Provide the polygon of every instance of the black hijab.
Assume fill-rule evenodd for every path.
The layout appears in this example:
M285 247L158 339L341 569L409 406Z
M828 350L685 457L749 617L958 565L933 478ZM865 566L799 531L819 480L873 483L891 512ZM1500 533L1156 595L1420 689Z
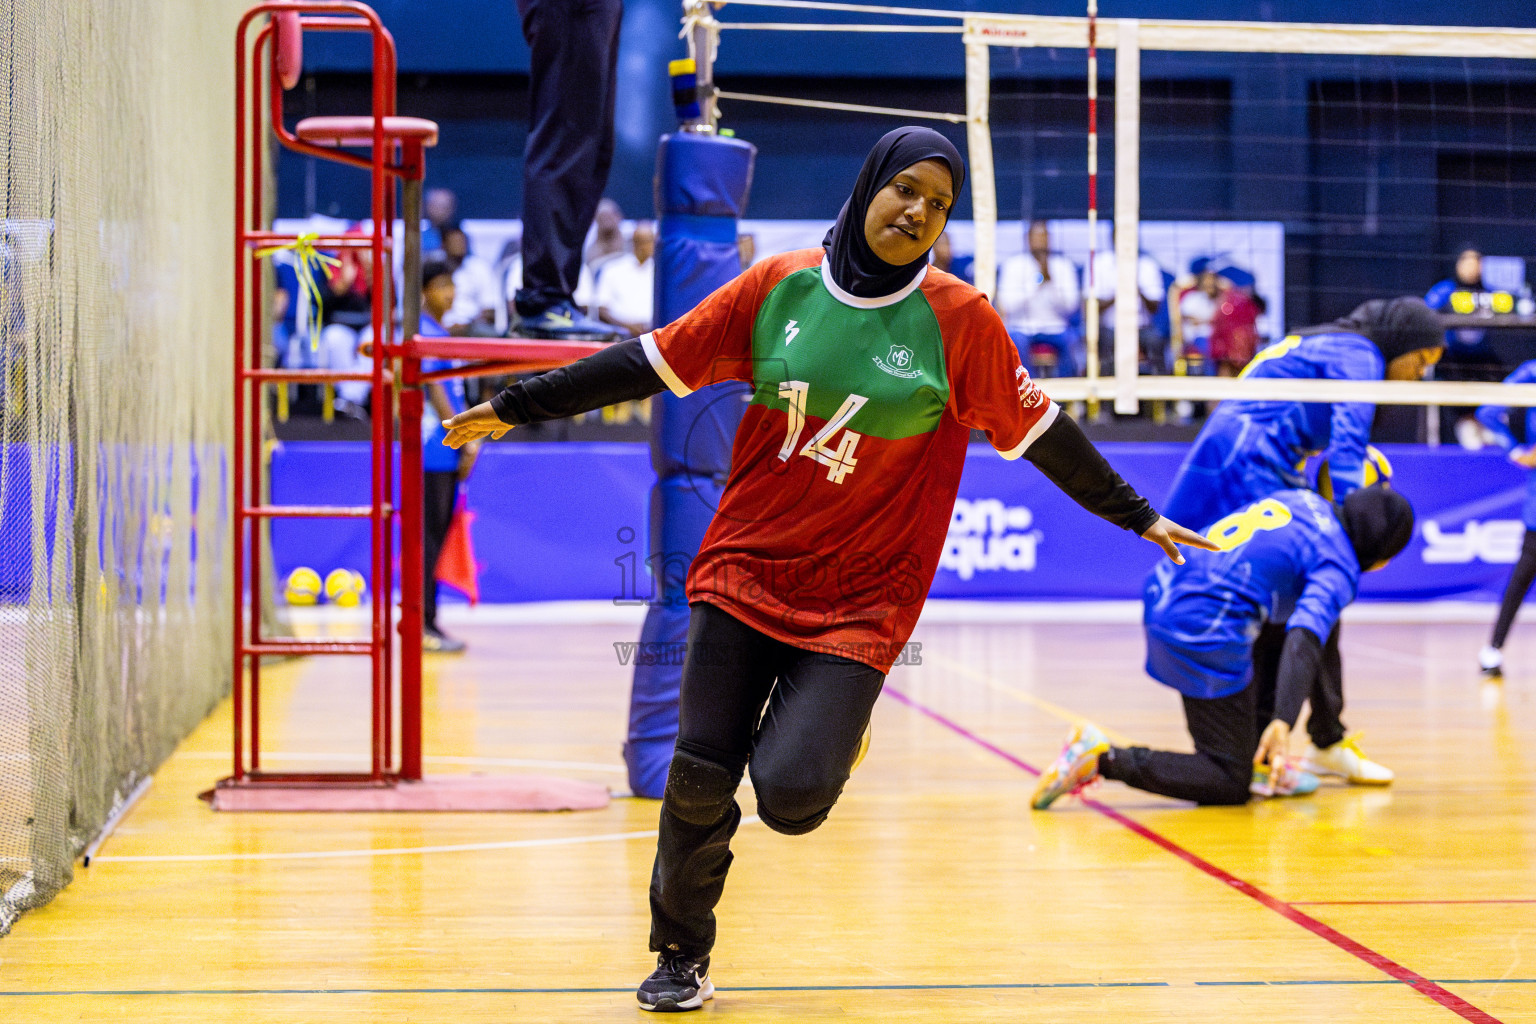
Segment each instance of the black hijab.
M1341 518L1362 570L1369 570L1378 563L1394 557L1406 547L1414 535L1415 519L1411 503L1399 493L1382 483L1351 492L1341 506Z
M1437 348L1445 345L1445 329L1440 323L1438 315L1417 297L1405 296L1400 298L1371 300L1362 304L1346 317L1330 323L1294 332L1303 336L1337 332L1357 333L1371 340L1381 352L1386 363L1404 354L1423 349Z
M878 298L898 291L912 281L927 263L927 253L903 267L886 263L871 250L864 235L864 225L870 201L900 172L923 160L937 159L946 163L951 170L954 198L958 200L965 178L965 166L959 151L940 134L930 129L918 127L904 127L889 132L880 139L867 156L850 196L823 242L832 279L848 293L864 298Z

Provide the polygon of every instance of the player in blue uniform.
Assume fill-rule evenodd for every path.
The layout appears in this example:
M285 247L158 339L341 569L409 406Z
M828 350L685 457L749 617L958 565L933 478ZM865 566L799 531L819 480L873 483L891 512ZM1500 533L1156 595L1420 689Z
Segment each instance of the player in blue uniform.
M1406 546L1414 533L1413 511L1406 498L1383 484L1354 491L1339 508L1309 490L1281 490L1216 522L1207 533L1223 550L1189 552L1184 565L1160 568L1149 577L1144 597L1148 674L1181 693L1196 754L1181 754L1136 747L1113 747L1095 725L1079 724L1060 756L1042 776L1031 805L1039 810L1101 776L1153 793L1215 805L1244 804L1251 794L1288 795L1315 790L1317 778L1294 767L1287 756L1290 732L1305 700L1316 695L1323 658L1323 643L1356 593L1360 574L1383 565ZM1287 624L1282 649L1272 665L1255 650L1255 639L1266 622Z
M1365 483L1367 448L1375 411L1374 403L1226 400L1211 414L1177 474L1166 506L1203 530L1219 517L1283 489L1308 487L1303 465L1310 456L1325 451L1331 477L1331 500L1340 501ZM1444 351L1444 334L1437 316L1417 297L1367 301L1342 320L1298 331L1264 350L1245 368L1242 377L1356 380L1419 380ZM1329 699L1316 701L1307 726L1312 742L1307 763L1314 769L1359 783L1382 784L1392 781L1392 771L1368 759L1346 734L1341 718L1343 706L1342 665L1337 632L1325 638L1322 680ZM1283 641L1283 623L1276 621L1256 642L1261 661L1275 656L1273 648Z
M1506 585L1499 614L1489 643L1480 653L1480 667L1486 677L1502 679L1502 648L1519 609L1536 576L1536 473L1527 477L1527 494L1521 512L1526 531L1520 555ZM1536 407L1524 410L1524 443L1517 440L1510 427L1511 410L1505 406L1489 405L1477 409L1476 418L1493 433L1496 441L1516 464L1528 469L1536 468ZM1505 379L1506 384L1526 384L1536 382L1536 359L1524 363Z
M1178 471L1165 507L1168 516L1202 531L1221 516L1282 489L1307 488L1302 466L1310 455L1326 451L1338 501L1363 484L1363 469L1375 406L1364 402L1312 403L1230 399L1222 402L1208 419ZM1444 333L1435 314L1417 297L1365 302L1347 318L1327 325L1304 329L1261 351L1242 373L1242 377L1357 380L1419 380L1444 350Z

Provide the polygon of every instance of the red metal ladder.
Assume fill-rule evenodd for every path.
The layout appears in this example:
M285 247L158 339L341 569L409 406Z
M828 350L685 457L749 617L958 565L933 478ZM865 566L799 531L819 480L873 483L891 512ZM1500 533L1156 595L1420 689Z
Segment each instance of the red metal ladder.
M420 276L420 210L425 148L436 144L437 126L430 121L395 116L396 59L393 39L373 10L352 0L272 0L249 9L237 32L234 395L235 427L232 517L234 532L233 772L218 787L383 786L421 777L421 719L418 669L416 693L399 693L398 757L395 742L395 654L398 641L402 665L420 661L420 600L403 602L399 640L395 636L393 530L399 510L392 506L394 415L398 395L388 353L392 330L391 276L396 182L403 184L404 334L413 337L419 324ZM269 129L288 149L368 171L371 229L305 239L315 249L369 249L375 273L371 289L372 367L363 372L263 367L261 357L267 326L260 285L262 252L298 245L300 238L264 227L263 156ZM263 503L266 445L262 424L267 384L334 383L359 380L372 385L370 503L360 506L278 505ZM260 523L278 518L364 519L369 523L372 603L367 640L269 638L261 633L263 572ZM370 769L366 772L270 772L261 764L261 658L271 655L354 655L370 659ZM302 66L302 41L305 31L366 32L372 43L372 111L361 117L305 119L289 131L283 121L283 91L298 83Z

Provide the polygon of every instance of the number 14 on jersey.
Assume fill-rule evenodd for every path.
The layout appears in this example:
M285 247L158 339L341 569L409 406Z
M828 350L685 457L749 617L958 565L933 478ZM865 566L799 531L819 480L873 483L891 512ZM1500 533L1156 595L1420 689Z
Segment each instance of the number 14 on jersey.
M832 418L800 448L798 454L809 457L828 467L827 480L840 485L845 476L857 466L854 451L862 435L851 430L844 432L835 449L828 446L830 441L853 417L868 400L865 396L850 394ZM787 381L779 386L779 396L788 402L788 425L786 438L778 456L781 461L788 461L795 453L805 426L809 384L801 381Z

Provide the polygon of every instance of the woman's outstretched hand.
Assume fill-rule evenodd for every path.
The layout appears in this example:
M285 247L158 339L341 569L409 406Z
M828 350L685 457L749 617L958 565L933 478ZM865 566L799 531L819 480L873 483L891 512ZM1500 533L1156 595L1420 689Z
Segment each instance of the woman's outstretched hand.
M1184 564L1184 558L1178 550L1177 544L1212 551L1219 550L1218 546L1203 536L1185 528L1165 517L1160 517L1158 521L1143 534L1143 538L1161 547L1170 559L1177 564Z
M499 419L490 403L481 403L443 422L443 426L449 431L444 443L451 448L457 449L469 442L489 437L497 440L513 428Z

